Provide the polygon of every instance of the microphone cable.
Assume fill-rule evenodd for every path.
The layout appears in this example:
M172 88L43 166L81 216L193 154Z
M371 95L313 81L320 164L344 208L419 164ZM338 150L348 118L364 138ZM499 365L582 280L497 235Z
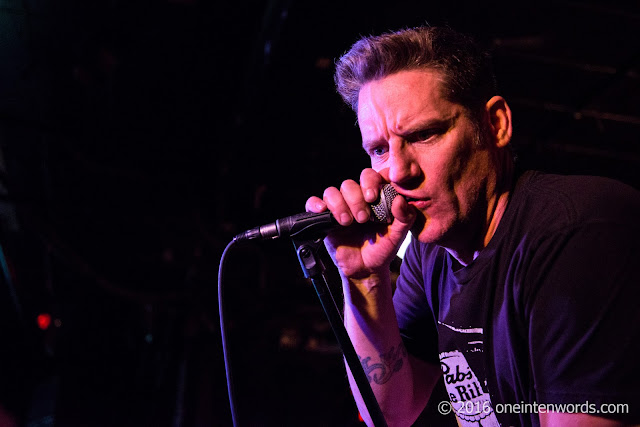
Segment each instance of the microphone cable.
M235 397L233 385L233 380L230 361L229 350L227 340L227 330L224 319L225 315L223 300L223 295L224 291L223 286L223 274L226 254L236 242L235 238L228 243L221 256L218 273L218 298L219 320L221 331L221 340L226 374L227 386L230 407L233 426L237 427L237 414L235 404Z

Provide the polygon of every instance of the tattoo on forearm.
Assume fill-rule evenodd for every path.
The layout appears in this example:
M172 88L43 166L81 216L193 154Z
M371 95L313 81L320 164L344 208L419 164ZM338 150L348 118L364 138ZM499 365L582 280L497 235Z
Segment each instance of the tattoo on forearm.
M402 368L407 352L402 342L396 347L391 347L388 352L379 354L380 362L371 364L371 357L367 357L363 358L358 355L360 361L365 373L367 376L369 383L383 384L389 381L392 376Z

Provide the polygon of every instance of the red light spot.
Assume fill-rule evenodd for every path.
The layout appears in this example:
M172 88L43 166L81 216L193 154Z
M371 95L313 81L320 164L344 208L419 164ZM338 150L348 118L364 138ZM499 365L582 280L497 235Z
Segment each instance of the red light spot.
M51 317L50 315L46 313L42 313L37 316L37 321L38 327L42 330L47 330L51 323Z

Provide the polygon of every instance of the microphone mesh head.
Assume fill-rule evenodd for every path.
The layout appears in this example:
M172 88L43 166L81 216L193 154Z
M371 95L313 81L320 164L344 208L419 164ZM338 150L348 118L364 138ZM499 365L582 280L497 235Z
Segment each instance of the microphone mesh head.
M371 205L373 216L371 221L382 223L390 223L393 221L393 217L391 213L391 205L393 201L398 194L394 187L387 183L381 190L379 199L375 203Z

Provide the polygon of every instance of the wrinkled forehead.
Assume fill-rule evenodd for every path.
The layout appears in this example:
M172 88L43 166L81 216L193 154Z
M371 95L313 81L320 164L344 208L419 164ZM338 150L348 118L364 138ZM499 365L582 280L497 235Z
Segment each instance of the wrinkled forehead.
M425 74L430 75L434 82L438 82L442 96L446 97L449 91L449 80L445 72L437 67L433 66L417 66L414 68L405 68L389 73L374 76L364 81L361 85L354 100L353 99L352 106L353 109L357 114L360 102L360 94L365 87L382 81L390 80L399 75L408 73Z
M420 114L426 114L443 109L448 102L444 93L444 86L441 75L438 71L420 69L416 70L403 71L389 75L383 78L371 81L362 86L359 93L357 114L359 123L362 127L362 122L373 117L383 115L389 118L400 119Z

